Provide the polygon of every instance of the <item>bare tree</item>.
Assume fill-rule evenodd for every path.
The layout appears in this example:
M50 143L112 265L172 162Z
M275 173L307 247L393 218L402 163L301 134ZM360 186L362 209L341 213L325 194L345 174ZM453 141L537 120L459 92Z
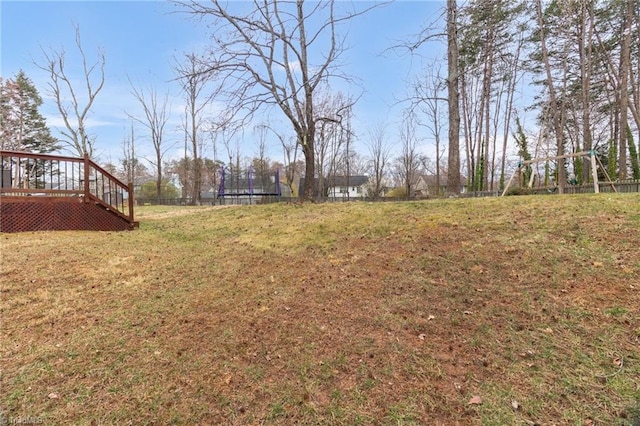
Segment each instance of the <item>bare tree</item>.
M186 54L184 63L176 66L176 72L178 73L181 86L186 98L185 119L185 136L190 142L190 146L193 158L192 164L193 164L191 203L199 205L201 201L202 171L201 147L203 143L199 137L200 133L200 129L203 123L203 114L204 110L210 103L212 97L208 96L203 99L202 93L205 86L209 79L209 75L203 72L203 66L201 62L194 53Z
M507 86L507 92L503 128L503 141L501 157L500 176L500 189L503 189L504 185L507 149L507 145L509 138L510 125L514 111L514 100L516 85L519 79L519 73L521 73L520 55L524 45L525 39L524 33L525 25L519 25L519 35L515 52L510 55L511 60L511 64L506 67L504 78L504 82Z
M82 46L79 26L75 26L75 42L81 58L84 83L84 87L79 88L74 85L67 73L68 69L65 60L65 50L47 52L43 50L44 63L35 65L49 74L50 78L49 87L51 94L55 100L57 108L64 122L66 129L60 131L64 138L61 142L82 157L85 153L92 157L95 141L87 134L87 121L92 107L97 96L104 86L105 76L105 56L103 50L98 48L98 58L94 63L89 64L84 50Z
M286 143L285 139L279 136L283 148L285 172L286 174L286 182L292 195L295 193L294 188L296 184L296 178L299 177L298 162L299 146L295 138Z
M338 160L344 140L342 136L342 123L339 115L345 104L345 98L341 92L333 94L327 91L323 91L317 95L316 104L316 112L320 118L318 125L318 132L315 143L315 160L316 164L315 168L318 179L318 190L321 195L325 195L325 179L330 179L335 177Z
M442 93L446 87L446 83L445 79L441 77L441 69L439 65L435 63L426 69L424 79L417 79L413 87L413 94L411 100L411 109L417 116L418 123L426 128L434 139L436 154L434 173L436 178L436 187L440 189L441 174L442 166L440 163L444 151L441 152L441 138L444 124L443 109L440 103L448 101Z
M316 172L318 176L318 190L323 196L326 192L325 178L333 182L338 174L346 176L346 186L349 184L351 149L352 134L351 129L352 107L355 103L352 99L341 92L333 93L324 92L321 100L317 101L318 108L319 136L316 141Z
M131 128L131 132L130 139L126 137L123 139L122 148L123 157L121 160L126 178L128 183L134 183L136 176L136 170L138 166L138 160L135 153L135 137L134 128L132 122Z
M290 194L294 194L294 187L300 172L298 165L299 146L296 141L296 138L291 138L287 139L281 132L277 131L269 125L265 124L256 126L256 130L260 131L260 141L258 151L259 156L264 156L263 140L266 140L266 132L267 130L277 137L283 150L283 163L286 181L286 184L289 188Z
M341 166L342 172L346 179L345 183L348 188L350 185L350 179L351 175L358 175L361 161L359 161L358 155L353 148L352 142L354 135L351 124L353 115L352 112L352 107L355 103L350 101L336 112L338 119L339 131L339 136L344 142L344 149L342 153L342 160L340 165L336 164L336 167ZM349 198L349 191L347 191L347 198Z
M164 129L169 117L168 93L160 99L155 89L150 89L147 94L143 88L136 88L132 83L132 93L142 107L144 117L140 117L129 114L132 119L141 124L149 131L155 154L155 159L149 161L156 167L156 195L158 199L162 196L163 160L166 151L170 148L164 139Z
M414 40L395 47L413 53L424 44L433 39L440 39L446 36L447 44L447 74L446 81L447 85L448 119L448 167L447 192L453 194L459 194L461 189L460 182L460 172L461 168L460 157L460 87L459 40L459 24L457 0L446 0L446 31L436 31L433 24L423 28Z
M369 153L370 170L372 175L372 185L371 194L374 198L378 198L381 196L383 189L383 184L387 167L391 158L391 148L386 139L384 126L380 125L370 131L368 147Z
M252 165L260 187L262 188L262 192L267 192L266 188L269 186L269 181L271 174L270 160L267 156L267 134L268 128L263 125L254 126L254 133L257 133L258 139L257 149L252 160Z
M338 35L338 25L361 15L379 4L360 10L337 11L337 1L316 2L269 0L255 0L250 4L214 0L208 3L197 1L176 1L195 17L214 19L213 44L206 62L209 71L218 74L230 108L242 119L249 119L260 109L272 107L282 112L292 126L305 158L306 179L303 197L310 200L313 196L315 169L315 143L317 118L314 94L320 85L338 77L347 78L340 72L338 60L345 50L343 37Z
M398 173L403 182L407 197L413 197L414 185L418 176L417 173L420 166L420 158L417 149L417 141L415 131L416 124L414 115L410 114L404 119L400 135L401 147L401 154L397 161Z
M565 142L563 130L566 112L562 100L558 99L557 91L554 83L555 79L552 73L547 44L546 34L543 11L541 0L536 0L536 7L537 19L539 30L539 39L542 59L546 75L546 87L548 91L549 99L549 107L555 135L557 148L556 155L561 157L565 152ZM557 183L559 193L563 193L566 179L565 158L559 158L557 169L558 176ZM565 72L563 74L566 86L566 55L564 55L565 60L563 68Z
M345 168L348 164L349 173L345 173L349 176L364 176L368 174L370 169L370 162L367 156L362 154L358 151L352 148L348 152L348 157L345 149L345 157Z

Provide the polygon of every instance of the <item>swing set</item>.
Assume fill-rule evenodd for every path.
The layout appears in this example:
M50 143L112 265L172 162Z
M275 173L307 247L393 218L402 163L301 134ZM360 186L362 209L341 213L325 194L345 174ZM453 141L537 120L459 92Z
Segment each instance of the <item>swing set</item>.
M608 183L611 187L613 192L617 192L617 191L606 170L597 156L594 150L589 151L585 151L557 156L539 158L523 161L518 163L518 166L510 178L501 195L501 196L505 196L516 174L523 172L524 168L532 164L548 161L552 161L565 158L586 157L590 157L591 168L594 190L595 194L600 192L599 187L600 183L598 179L597 167L599 166L601 170L608 180L609 181L601 183ZM528 189L532 187L535 174L532 173L527 185Z

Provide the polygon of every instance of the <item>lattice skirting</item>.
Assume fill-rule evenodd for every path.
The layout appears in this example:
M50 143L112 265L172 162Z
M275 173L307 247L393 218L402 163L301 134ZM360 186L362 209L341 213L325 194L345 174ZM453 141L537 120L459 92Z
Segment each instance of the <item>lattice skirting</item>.
M81 198L49 197L0 197L0 232L15 232L57 230L119 231L132 229L131 224L122 218L107 210L101 206L91 202L87 203Z

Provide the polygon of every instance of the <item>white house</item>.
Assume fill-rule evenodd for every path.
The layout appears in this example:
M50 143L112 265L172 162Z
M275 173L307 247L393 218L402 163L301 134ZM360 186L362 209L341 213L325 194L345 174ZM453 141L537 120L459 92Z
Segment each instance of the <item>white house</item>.
M327 179L327 198L335 198L354 199L365 198L368 194L369 176L337 176Z

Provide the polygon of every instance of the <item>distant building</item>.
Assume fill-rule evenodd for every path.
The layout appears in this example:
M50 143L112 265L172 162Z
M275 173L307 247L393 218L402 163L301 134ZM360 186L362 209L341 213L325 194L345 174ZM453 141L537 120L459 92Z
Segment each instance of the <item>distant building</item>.
M369 184L369 176L331 176L323 179L324 192L320 195L320 183L318 178L314 178L314 197L328 198L333 199L361 199L368 196ZM305 182L305 178L300 179L298 194L302 194Z
M439 183L436 175L420 175L417 180L414 186L414 191L415 197L433 197L445 194L447 190L448 179L446 173L442 173L440 176ZM466 191L467 180L464 176L460 176L460 193L465 193Z
M327 180L327 197L332 198L346 198L351 199L364 198L368 196L369 176L335 176Z

